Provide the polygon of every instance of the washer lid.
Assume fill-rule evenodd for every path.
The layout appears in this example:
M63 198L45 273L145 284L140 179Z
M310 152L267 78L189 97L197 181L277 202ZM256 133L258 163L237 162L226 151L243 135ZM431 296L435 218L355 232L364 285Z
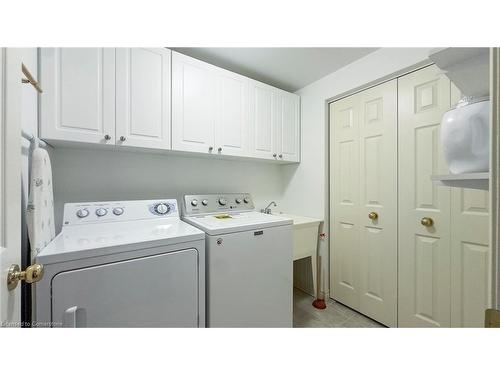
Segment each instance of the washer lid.
M63 227L62 232L50 243L37 254L37 261L46 264L79 259L141 249L151 247L163 246L204 239L204 233L196 228L176 218L162 218L164 219L129 221L70 226Z
M226 213L216 213L202 216L190 217L185 217L182 219L199 228L210 235L217 235L265 228L292 224L293 220L288 218L251 211L252 212Z

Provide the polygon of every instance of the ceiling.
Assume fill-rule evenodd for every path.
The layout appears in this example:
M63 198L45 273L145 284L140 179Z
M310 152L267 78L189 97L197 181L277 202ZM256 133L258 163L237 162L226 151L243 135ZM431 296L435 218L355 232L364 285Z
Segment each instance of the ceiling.
M376 50L376 48L172 48L172 49L195 58L268 84L293 92L325 76Z

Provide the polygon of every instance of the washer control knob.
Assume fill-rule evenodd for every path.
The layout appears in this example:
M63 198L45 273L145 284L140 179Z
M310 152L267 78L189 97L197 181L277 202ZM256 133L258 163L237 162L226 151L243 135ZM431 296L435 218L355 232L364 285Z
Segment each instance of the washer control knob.
M191 202L191 204L194 208L195 207L198 205L198 201L197 199L193 199Z
M164 215L168 213L170 209L168 205L164 203L158 203L154 208L155 212L161 215Z
M203 199L202 202L203 205L206 206L208 205L208 200L207 199Z
M95 213L99 217L105 216L107 213L108 212L107 209L103 208L98 208Z
M244 198L244 203L248 204L250 201L251 200L247 197Z
M242 199L240 198L236 198L235 201L237 204L241 204L242 203Z
M117 216L119 216L123 214L124 213L124 209L120 207L115 207L113 210L113 214Z
M219 199L218 201L220 205L226 205L227 201L225 198L219 198Z
M89 214L89 213L88 209L80 209L76 212L76 216L79 218L84 218L88 216Z

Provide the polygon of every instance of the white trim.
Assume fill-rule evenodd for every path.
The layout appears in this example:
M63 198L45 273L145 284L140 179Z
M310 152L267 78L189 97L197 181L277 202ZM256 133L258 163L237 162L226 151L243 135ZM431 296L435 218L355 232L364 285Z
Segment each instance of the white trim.
M0 143L1 152L0 167L0 195L2 222L0 223L2 235L0 245L2 249L0 253L0 322L7 324L17 324L21 318L20 306L21 302L21 291L19 287L12 291L7 291L6 281L8 268L13 264L21 264L21 99L21 50L14 48L3 48L0 53L1 87L1 95L0 132L1 136Z
M499 170L500 166L500 71L500 48L490 48L490 79L491 114L490 129L491 139L490 148L491 152L490 167L491 172L490 183L491 223L491 238L490 240L492 252L492 275L491 279L492 285L492 306L497 309L500 309L500 221L500 174Z

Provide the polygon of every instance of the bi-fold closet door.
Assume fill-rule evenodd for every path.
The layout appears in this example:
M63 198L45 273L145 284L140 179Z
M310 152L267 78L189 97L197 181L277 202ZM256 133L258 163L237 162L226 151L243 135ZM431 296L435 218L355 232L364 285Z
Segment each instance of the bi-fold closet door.
M330 156L331 190L331 282L332 296L339 301L389 326L397 326L397 233L395 229L397 225L397 90L396 81L391 81L330 104L331 152Z
M443 157L440 138L440 125L443 114L458 102L460 95L459 90L433 65L402 77L398 79L399 139L399 327L484 327L484 310L489 306L490 264L489 235L489 212L488 191L437 186L429 180L432 174L449 174L448 169Z
M440 142L440 124L443 114L459 100L461 94L436 67L433 65L332 103L330 109L330 201L331 297L388 326L411 327L478 327L483 325L484 309L489 306L490 284L489 216L488 191L452 188L435 185L430 178L432 174L448 174Z

